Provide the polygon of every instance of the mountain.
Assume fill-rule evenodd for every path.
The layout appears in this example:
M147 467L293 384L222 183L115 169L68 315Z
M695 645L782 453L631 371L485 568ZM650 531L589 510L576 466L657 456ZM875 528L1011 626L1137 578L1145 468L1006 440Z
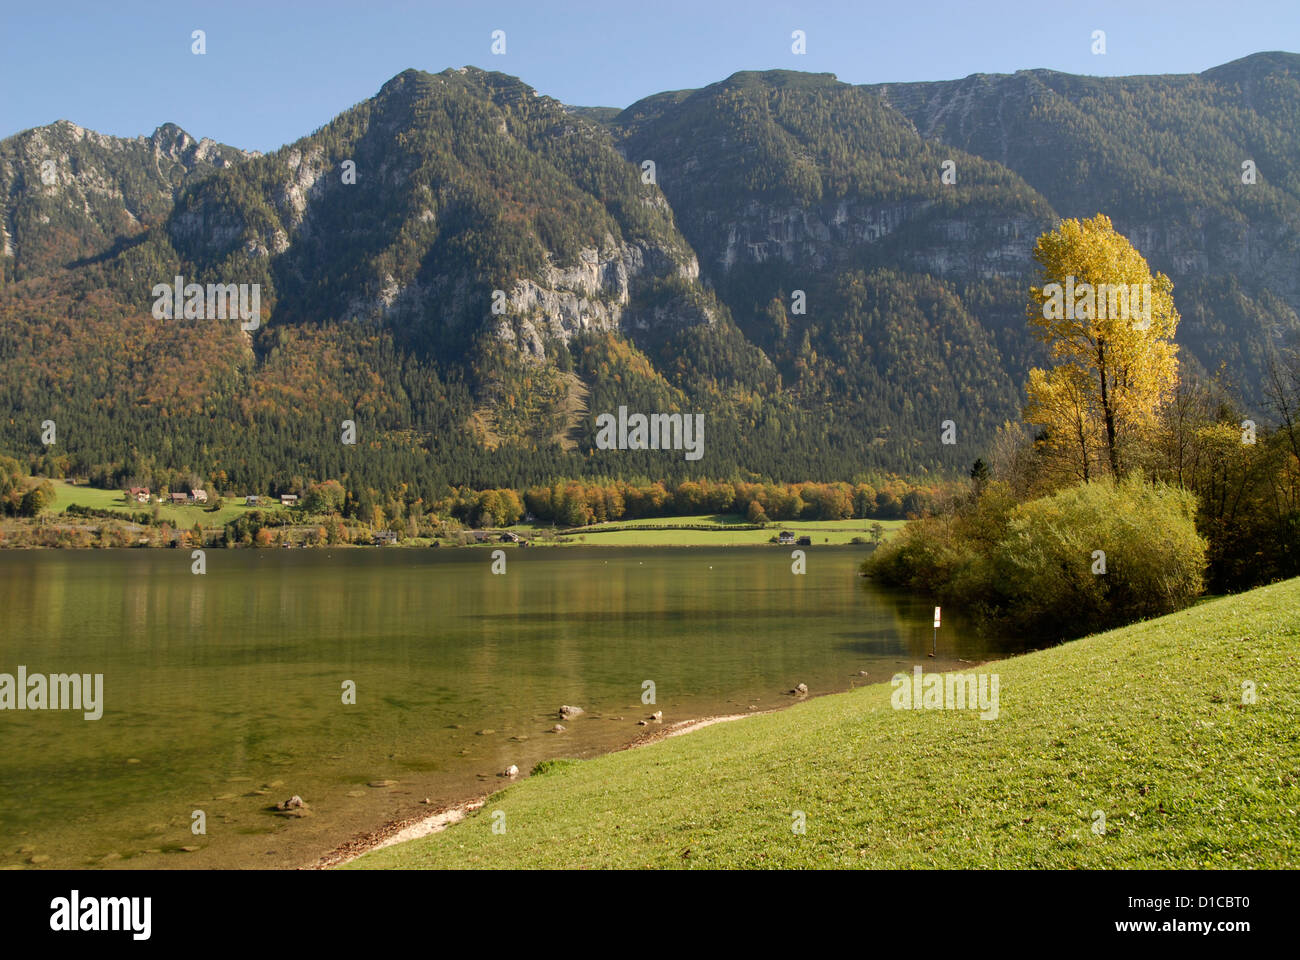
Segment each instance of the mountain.
M1264 52L1196 75L1098 79L1034 69L1009 76L979 75L945 83L885 85L873 88L886 103L910 120L924 136L976 154L1015 171L1048 199L1060 217L1080 217L1106 211L1155 268L1171 276L1183 322L1179 337L1185 356L1211 372L1225 368L1236 385L1254 401L1266 344L1283 328L1295 329L1300 296L1300 162L1294 150L1300 125L1300 55ZM1243 184L1243 163L1253 161L1257 181Z
M1258 54L1195 76L1086 78L1038 70L946 82L852 86L823 73L743 72L706 88L657 94L624 109L564 106L514 78L469 67L432 74L408 70L316 132L262 157L159 128L152 138L121 142L60 123L0 142L8 282L0 296L0 405L15 413L0 429L0 449L40 457L39 422L59 417L68 468L112 479L175 470L258 488L336 476L356 487L423 497L446 483L525 484L567 476L849 478L870 470L958 470L982 454L995 426L1018 415L1026 369L1044 358L1024 323L1033 241L1059 217L1108 213L1153 265L1174 278L1184 365L1193 372L1222 372L1253 402L1266 349L1300 330L1300 200L1295 173L1300 136L1300 56ZM594 417L618 409L706 413L706 456L695 463L665 452L597 450ZM248 332L232 321L154 319L153 288L180 275L186 282L260 285L261 326ZM57 151L68 177L56 191L40 184L38 159ZM341 421L355 421L364 441L340 445ZM956 423L958 444L940 444L942 421ZM1242 183L1244 161L1254 161L1257 182Z
M25 131L0 142L0 263L10 279L44 275L103 255L166 220L181 189L214 171L234 165L252 154L205 139L196 140L174 124L161 125L149 137L121 138L102 135L62 119L47 126Z

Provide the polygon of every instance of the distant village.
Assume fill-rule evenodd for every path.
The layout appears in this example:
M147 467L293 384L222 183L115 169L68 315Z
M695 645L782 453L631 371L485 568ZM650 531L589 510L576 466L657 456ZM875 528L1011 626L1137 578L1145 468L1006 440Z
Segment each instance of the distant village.
M173 505L205 504L209 501L206 490L194 488L187 492L171 492L166 496L151 494L149 487L131 487L128 491L128 497L141 504L162 503L169 503ZM274 498L255 495L248 495L243 498L247 506L258 506L273 502ZM297 505L299 497L295 494L280 494L279 501L282 506L293 507Z

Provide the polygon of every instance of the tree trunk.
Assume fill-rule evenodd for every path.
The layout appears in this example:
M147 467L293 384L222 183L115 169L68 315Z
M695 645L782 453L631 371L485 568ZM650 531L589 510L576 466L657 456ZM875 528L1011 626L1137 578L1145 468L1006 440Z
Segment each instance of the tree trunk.
M1104 340L1098 340L1098 369L1100 380L1100 389L1106 434L1109 460L1113 475L1117 480L1120 475L1116 443L1115 420L1108 389Z

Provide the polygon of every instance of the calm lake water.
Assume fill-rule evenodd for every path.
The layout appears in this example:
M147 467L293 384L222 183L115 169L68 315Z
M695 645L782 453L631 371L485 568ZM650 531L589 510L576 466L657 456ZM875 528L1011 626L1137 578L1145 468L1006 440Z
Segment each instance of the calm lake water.
M1021 652L1021 643L978 636L958 619L944 618L937 663L929 658L932 604L883 592L854 575L862 547L808 548L807 575L792 576L788 548L508 548L508 573L492 576L487 550L208 550L206 576L192 575L188 551L0 551L0 672L104 674L104 716L91 722L75 711L0 711L0 866L86 867L305 866L356 834L429 809L419 800L456 801L503 786L496 774L515 763L524 774L539 760L560 756L586 757L623 746L645 731L635 721L661 709L665 722L782 706L800 681L816 695L883 680L920 662L930 669ZM308 801L311 816L287 820L268 808L296 793ZM560 704L579 704L589 712L551 734ZM206 813L207 835L190 832L195 809ZM645 679L656 683L656 705L640 702ZM356 683L356 705L342 703L343 682Z

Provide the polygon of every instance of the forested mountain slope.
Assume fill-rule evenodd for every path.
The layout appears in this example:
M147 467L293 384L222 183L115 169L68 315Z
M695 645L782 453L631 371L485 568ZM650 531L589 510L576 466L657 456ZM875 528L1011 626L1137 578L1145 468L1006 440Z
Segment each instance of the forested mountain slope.
M1264 53L1193 76L1086 79L1040 70L946 82L853 86L821 74L744 72L700 90L658 94L622 110L567 107L511 77L470 67L430 74L409 69L317 131L263 157L199 141L170 126L137 140L110 139L62 122L0 141L0 199L5 199L0 314L0 448L30 459L57 453L61 469L113 478L167 468L253 487L332 477L420 496L446 483L525 484L563 476L849 478L868 470L958 470L980 455L997 424L1018 417L1026 369L1043 359L1024 322L1033 241L1058 218L1104 212L1175 285L1184 366L1194 372L1220 372L1255 403L1265 348L1300 331L1299 57ZM618 409L706 413L705 457L692 463L676 452L595 450L595 414ZM256 330L230 320L154 318L154 286L183 282L259 285L261 316ZM61 424L57 452L39 445L42 420ZM341 445L340 422L356 421L360 443ZM940 444L942 421L956 422L958 444ZM1244 161L1254 162L1256 182L1242 183Z

